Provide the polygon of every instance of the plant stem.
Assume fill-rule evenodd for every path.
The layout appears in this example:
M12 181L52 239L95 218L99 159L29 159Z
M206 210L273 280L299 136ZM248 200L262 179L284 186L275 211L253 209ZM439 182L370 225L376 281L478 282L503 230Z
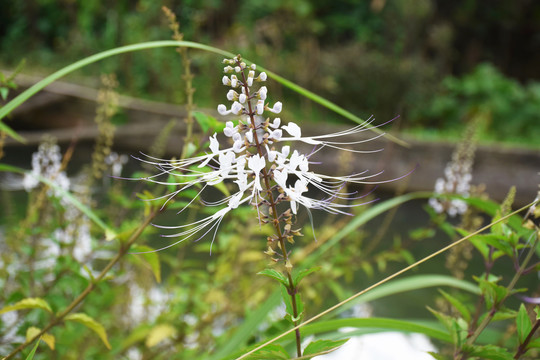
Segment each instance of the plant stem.
M26 342L22 344L9 354L2 360L8 360L12 358L43 335L52 328L60 324L66 316L78 306L95 288L98 283L103 279L116 263L118 263L129 250L132 244L137 240L144 230L150 223L153 218L157 215L158 211L156 207L143 221L143 222L132 234L125 244L121 244L120 248L116 256L112 259L110 261L96 278L91 280L87 287L68 307L58 314L38 333Z
M523 343L519 346L517 351L514 357L514 359L518 359L523 355L525 354L528 349L527 348L535 333L540 327L540 319L537 319L531 330L526 338Z
M280 221L277 210L277 202L274 196L271 184L270 183L270 175L265 167L262 170L265 188L267 195L269 204L273 218L272 223L276 232L282 253L289 285L287 289L288 293L291 297L291 303L294 317L293 322L295 327L299 324L298 315L298 305L296 302L296 295L298 291L297 287L294 284L291 273L292 266L286 249L285 237L280 226ZM249 89L244 71L242 71L242 80L247 98L248 112L251 122L250 126L252 127L254 140L259 156L263 157L262 146L257 134L255 119L250 97ZM302 357L301 342L301 337L300 330L296 328L295 332L297 356ZM240 61L237 60L237 65L240 66Z

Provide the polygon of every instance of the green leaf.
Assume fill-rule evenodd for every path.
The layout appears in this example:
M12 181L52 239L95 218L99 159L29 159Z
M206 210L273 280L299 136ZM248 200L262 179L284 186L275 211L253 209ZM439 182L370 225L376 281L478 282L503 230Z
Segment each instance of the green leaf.
M301 320L303 313L304 307L300 297L299 293L294 294L295 298L297 316L294 316L294 311L292 301L292 296L288 292L288 290L286 286L282 284L281 289L282 298L286 306L286 319L290 321L292 324L296 325L297 322Z
M39 298L26 298L12 305L7 306L1 309L0 310L0 315L7 312L25 309L33 309L37 308L45 310L50 313L52 313L52 310L48 303L43 299Z
M196 120L200 126L202 130L206 133L210 130L217 132L221 131L225 128L225 124L221 122L220 122L215 118L207 114L198 111L194 111L193 114Z
M324 352L327 353L337 349L348 341L350 339L345 339L336 341L330 340L319 340L311 342L304 350L303 355L311 355L320 353Z
M287 287L289 284L288 278L283 274L277 270L268 268L261 271L256 274L261 275L269 277L276 280L282 284Z
M290 359L290 357L286 350L281 345L277 344L270 344L265 347L257 351L245 358L251 360L268 360L281 359L286 360Z
M471 241L475 242L479 241L483 243L491 246L500 251L509 257L513 257L513 249L504 236L493 234L489 234L485 235L477 235L472 238Z
M2 100L6 100L9 93L9 89L6 87L0 87L0 98L1 96Z
M26 356L26 360L33 360L35 354L39 345L41 339L39 339L34 346L34 347L27 357Z
M74 313L68 315L63 319L66 321L72 321L77 322L82 324L93 331L97 334L108 349L110 350L111 346L108 340L106 332L104 327L99 323L89 316L84 313Z
M482 359L491 360L513 360L513 354L509 353L506 349L493 345L486 345L482 346L463 347L467 354L473 357L478 357Z
M308 269L301 270L293 279L293 283L295 287L298 286L299 282L306 276L312 273L321 269L320 265L315 267L312 267Z
M468 322L471 320L471 316L469 311L465 305L457 299L444 291L439 289L439 292L444 296L447 301L451 303L454 308L461 314L464 319Z
M101 52L80 60L69 65L48 76L23 92L0 109L0 120L36 93L51 83L76 70L109 57L135 51L166 47L182 47L198 49L225 56L231 58L236 56L229 52L210 46L199 43L187 41L179 41L165 40L140 43L124 46ZM265 71L267 75L276 81L305 97L310 99L318 103L336 113L359 124L361 124L378 134L384 134L383 131L370 125L357 116L320 96L319 96L272 72L259 66L259 71ZM388 139L403 146L408 146L405 142L389 134L383 135ZM11 132L7 133L22 142L22 138L8 128ZM248 65L252 63L248 59L243 59Z
M132 252L141 254L133 254L136 260L140 258L144 259L144 263L152 272L157 282L160 283L161 281L161 265L158 253L152 248L148 246L144 245L140 245L134 244L131 248Z
M343 312L357 304L373 301L384 297L396 295L404 292L433 287L449 286L476 294L480 293L478 286L470 282L443 275L434 275L429 274L425 275L420 275L410 276L406 278L394 280L388 282L380 286L344 305L334 312L336 315Z
M196 120L200 126L202 130L206 133L210 128L210 119L209 121L210 116L204 113L198 111L194 111L193 114Z
M523 344L525 340L531 331L532 329L532 323L530 318L524 305L525 304L521 304L516 319L516 323L518 336L520 344Z
M345 327L364 329L371 332L375 329L380 330L390 330L399 331L407 333L419 333L427 335L429 337L450 343L452 340L448 332L442 330L440 326L435 322L428 323L424 321L404 320L381 318L351 318L347 319L338 319L323 321L312 323L302 327L302 332L303 336L315 334L327 333L338 330Z
M477 277L473 277L479 284L481 290L486 302L487 309L490 309L499 304L504 299L505 299L508 294L508 289L495 283L500 279L492 280L487 280Z
M462 341L462 335L458 324L456 320L452 317L428 307L428 309L439 321L448 331L452 339L452 343L459 348Z
M492 321L498 321L517 318L516 317L517 315L517 311L502 306L498 308L492 319ZM483 317L480 318L483 319Z

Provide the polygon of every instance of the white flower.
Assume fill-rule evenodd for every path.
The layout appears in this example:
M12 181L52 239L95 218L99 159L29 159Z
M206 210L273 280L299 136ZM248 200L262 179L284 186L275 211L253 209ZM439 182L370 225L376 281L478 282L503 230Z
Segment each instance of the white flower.
M350 146L366 142L368 140L343 141L339 138L368 130L365 123L347 130L319 136L303 136L300 126L292 122L283 126L280 118L270 119L263 115L267 111L271 113L282 112L282 102L276 102L272 108L265 107L264 99L267 95L267 88L263 86L258 91L251 89L250 78L255 78L255 67L248 68L236 58L223 63L242 67L237 76L231 75L231 81L223 81L226 86L234 87L241 86L241 95L235 100L240 91L228 92L228 99L233 102L229 111L223 103L218 106L218 113L225 115L232 113L240 116L239 126L228 121L223 131L226 140L232 139L232 146L220 142L216 133L210 139L210 153L182 160L138 159L160 169L160 173L142 180L165 185L176 185L178 189L162 197L167 202L185 190L201 184L199 192L180 212L201 197L207 187L221 183L229 184L230 195L213 202L201 200L206 207L220 207L218 211L192 223L173 226L155 226L176 232L162 236L179 238L176 242L161 248L165 249L190 238L197 240L212 232L214 241L221 221L231 211L244 204L250 204L258 208L262 204L288 201L292 213L296 215L301 206L307 209L310 216L313 209L326 211L333 214L348 214L347 209L358 204L350 203L360 198L356 194L343 191L345 183L378 183L369 180L380 173L368 175L364 172L344 176L317 174L310 169L311 157L323 148L328 147L358 153L368 153L380 150L363 151L349 148ZM297 141L317 146L309 155L302 154L292 146ZM315 189L325 197L320 199L309 196L310 189ZM260 73L256 80L266 81L266 73ZM276 149L276 143L285 141L291 143ZM177 183L171 183L170 178L177 178ZM259 218L267 216L259 211ZM337 199L344 200L339 203L333 201ZM255 113L249 113L249 109L253 109ZM270 198L269 193L276 195ZM289 135L285 138L284 131Z

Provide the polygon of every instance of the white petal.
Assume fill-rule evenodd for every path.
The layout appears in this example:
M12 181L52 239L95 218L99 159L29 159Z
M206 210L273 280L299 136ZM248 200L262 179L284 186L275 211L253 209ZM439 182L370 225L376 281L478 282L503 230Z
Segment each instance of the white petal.
M251 129L246 132L245 136L249 143L252 143L253 141L253 133Z
M272 108L267 109L272 112L277 114L281 112L282 110L282 103L280 102L276 102Z
M264 102L263 100L259 100L257 103L256 108L256 112L259 116L260 115L264 112Z
M270 138L275 140L278 141L281 139L282 135L282 131L281 129L277 129L272 131L269 137Z
M292 122L289 122L288 125L283 126L282 129L286 130L293 138L300 138L301 136L301 129L299 126Z
M281 119L279 118L275 118L273 122L274 123L269 124L270 127L275 129L279 128L279 127L281 123Z
M238 115L242 112L244 108L239 102L235 101L232 106L231 108L231 112L234 114Z
M215 132L214 135L209 138L210 142L210 146L209 146L213 154L215 154L219 152L219 142L218 142L216 137L217 135Z

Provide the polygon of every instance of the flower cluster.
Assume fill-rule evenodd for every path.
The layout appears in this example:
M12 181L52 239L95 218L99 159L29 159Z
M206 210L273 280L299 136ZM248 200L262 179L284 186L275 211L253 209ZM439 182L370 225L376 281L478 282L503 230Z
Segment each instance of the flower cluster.
M477 129L477 123L473 122L467 128L462 142L460 142L452 155L452 159L446 166L444 170L445 178L439 178L436 180L434 194L454 194L469 197L471 189L472 171L476 146L475 136ZM438 213L446 212L449 216L453 217L459 214L463 214L467 211L468 207L465 201L458 199L442 200L435 198L429 198L429 205Z
M349 149L354 145L367 140L344 141L343 137L369 130L364 123L348 130L319 136L304 136L300 127L291 121L286 124L278 117L273 117L282 112L282 102L276 102L271 107L267 101L268 91L266 86L255 87L268 79L265 72L256 73L256 65L248 65L238 56L232 59L226 59L222 84L231 88L226 94L231 105L220 104L217 109L220 114L239 116L238 122L228 121L223 131L224 138L233 145L224 146L217 133L209 138L209 153L182 160L138 159L159 169L159 173L143 180L171 185L170 181L161 181L160 177L177 177L177 190L162 197L168 201L188 188L204 183L196 199L207 187L226 182L233 183L236 190L229 196L214 202L203 201L206 206L221 206L220 210L214 214L190 224L162 228L180 230L166 237L180 237L179 241L163 248L172 246L197 234L202 234L199 239L214 230L214 235L225 215L242 204L250 204L257 207L260 221L267 222L269 215L274 215L278 204L288 202L288 209L283 212L285 219L297 214L300 204L309 211L313 209L322 210L335 214L347 214L346 208L359 205L349 202L360 198L343 190L345 183L369 183L365 180L378 174L368 175L364 172L345 176L333 176L316 173L310 169L313 155L325 147L329 147L357 153L374 152ZM298 141L315 147L309 154L303 154L293 147ZM323 199L311 198L307 192L312 188L326 195ZM295 232L285 225L282 236L289 236Z
M26 191L29 191L35 188L39 185L39 176L52 181L64 190L68 190L70 185L70 181L65 172L61 168L62 164L61 163L62 157L59 145L49 142L45 142L39 145L38 151L32 155L32 170L24 176L22 183ZM62 196L55 192L55 196L60 197ZM50 194L52 195L52 189Z

